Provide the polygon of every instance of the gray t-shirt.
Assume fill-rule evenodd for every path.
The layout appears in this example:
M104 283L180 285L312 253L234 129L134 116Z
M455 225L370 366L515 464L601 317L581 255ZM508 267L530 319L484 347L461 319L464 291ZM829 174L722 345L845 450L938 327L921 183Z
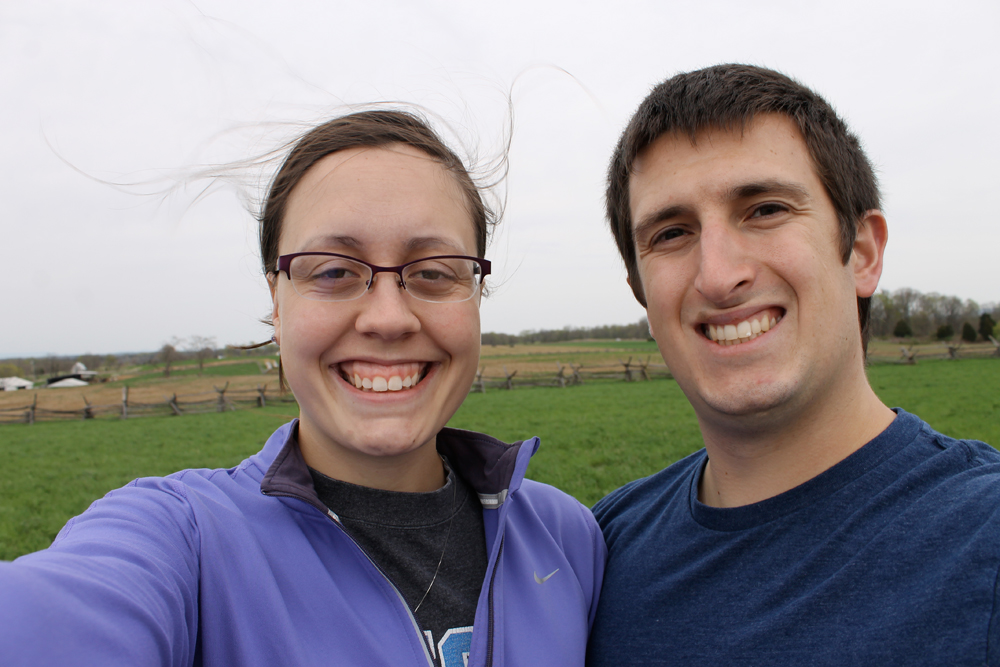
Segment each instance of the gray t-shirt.
M481 503L472 488L450 469L444 487L429 493L407 493L368 488L333 479L310 468L318 498L339 517L346 530L398 588L412 611L419 605L414 615L425 634L432 633L428 641L434 655L448 632L471 632L478 599L485 577L488 559ZM434 584L423 598L433 578Z

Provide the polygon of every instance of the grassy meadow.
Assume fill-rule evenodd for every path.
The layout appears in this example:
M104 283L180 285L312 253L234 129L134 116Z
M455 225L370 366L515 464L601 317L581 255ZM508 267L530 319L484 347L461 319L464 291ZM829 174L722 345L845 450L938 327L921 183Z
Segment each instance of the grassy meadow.
M93 500L139 476L161 475L189 467L231 467L259 449L273 429L296 414L294 403L233 412L123 420L111 419L0 425L0 455L7 464L0 471L0 559L8 559L47 546L66 520L84 510ZM522 388L469 395L450 425L484 431L510 442L538 434L543 444L533 462L530 477L558 486L589 505L624 482L653 472L701 447L695 414L674 381L659 379L648 382L598 382L565 388ZM965 359L958 361L928 360L914 365L875 365L868 370L872 385L887 404L906 408L946 434L1000 444L1000 359ZM491 364L504 354L513 369L519 356L535 362L539 356L575 363L646 352L641 341L618 346L600 341L575 352L566 346L554 351L543 344L513 348L484 349L484 363Z

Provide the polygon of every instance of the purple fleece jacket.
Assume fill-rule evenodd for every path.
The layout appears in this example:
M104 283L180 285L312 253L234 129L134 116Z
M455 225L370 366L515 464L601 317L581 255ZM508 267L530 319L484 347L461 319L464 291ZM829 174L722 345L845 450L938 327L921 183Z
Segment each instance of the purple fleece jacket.
M454 656L431 656L406 605L394 587L319 502L294 438L294 421L279 428L259 452L231 470L186 470L164 478L143 478L108 494L66 525L50 548L0 565L0 665L92 665L96 667L167 665L267 666L352 665L418 666L452 664ZM438 435L438 449L481 496L489 561L477 608L467 663L473 666L583 665L588 634L598 599L606 554L603 538L589 510L556 489L523 478L538 439L509 445L477 433L445 429Z

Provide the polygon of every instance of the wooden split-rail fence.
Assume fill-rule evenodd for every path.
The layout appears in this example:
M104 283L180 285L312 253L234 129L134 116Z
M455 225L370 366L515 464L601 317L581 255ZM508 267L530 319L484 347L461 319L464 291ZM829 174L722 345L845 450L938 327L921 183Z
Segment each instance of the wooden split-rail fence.
M471 392L486 393L487 388L512 390L516 387L530 387L547 386L563 388L569 386L582 384L586 381L612 381L616 380L629 382L672 377L666 365L651 363L651 357L647 356L644 360L631 357L624 361L619 359L617 364L591 365L555 363L555 371L526 373L519 374L516 368L512 373L505 365L501 365L503 375L486 375L486 366L481 367L477 373Z
M967 345L960 341L956 343L950 342L945 342L935 346L931 345L926 345L918 348L914 345L900 346L900 356L897 363L912 365L916 364L918 355L922 359L939 359L958 360L962 358L982 358L987 357L1000 358L1000 342L990 335L989 342L993 348L980 344Z
M160 402L139 402L130 399L128 386L123 386L121 402L110 404L92 404L84 393L83 397L84 407L77 409L51 409L39 405L37 392L30 404L16 407L0 408L0 423L22 423L33 424L37 421L50 421L80 419L93 419L99 417L116 417L126 419L149 416L193 414L211 412L220 412L245 408L264 407L269 403L294 402L292 397L267 393L268 385L259 385L254 389L237 390L229 388L229 382L220 388L213 385L214 393L172 394Z

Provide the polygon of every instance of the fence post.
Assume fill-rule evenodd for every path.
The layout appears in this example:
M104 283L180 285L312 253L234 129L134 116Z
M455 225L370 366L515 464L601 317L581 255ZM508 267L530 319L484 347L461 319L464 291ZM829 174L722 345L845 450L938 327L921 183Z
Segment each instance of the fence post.
M902 358L906 364L913 365L916 363L916 358L918 351L914 350L911 345L910 348L901 347Z
M485 366L482 366L477 373L475 385L479 393L486 393L485 387L485 383L483 377Z
M29 425L33 425L35 422L35 418L37 402L37 393L35 393L33 403L29 407L29 408L26 412L26 420Z
M512 381L517 372L516 368L513 373L509 373L505 365L503 365L504 372L505 376L505 387L508 391L513 389L513 385Z
M83 419L93 419L94 416L91 404L84 394L82 395L86 406L83 410Z
M267 385L266 384L262 387L257 385L258 399L258 407L262 408L266 406L265 394Z
M947 347L950 360L959 360L959 353L961 344L957 345L948 345Z
M632 362L632 356L630 356L627 362L622 362L619 358L619 363L624 366L624 378L627 383L633 381L632 371L630 367Z
M127 419L128 415L128 401L129 387L126 385L122 387L121 417L121 419Z
M572 370L572 384L577 385L582 384L582 380L579 372L583 364L575 365L571 363L570 366Z
M227 381L224 386L221 390L213 385L213 387L218 394L217 412L222 412L226 410L225 391L227 390L229 382Z
M566 384L566 381L564 376L565 370L561 365L561 363L557 361L557 383L560 388L565 388Z
M645 363L640 363L640 371L641 375L644 380L649 381L650 377L647 369L650 362L650 356L647 356Z
M993 344L995 348L994 352L992 356L1000 358L1000 343L997 339L992 336L989 336L989 341Z
M182 411L177 402L177 396L175 392L169 400L169 405L173 411L173 415L181 415Z

